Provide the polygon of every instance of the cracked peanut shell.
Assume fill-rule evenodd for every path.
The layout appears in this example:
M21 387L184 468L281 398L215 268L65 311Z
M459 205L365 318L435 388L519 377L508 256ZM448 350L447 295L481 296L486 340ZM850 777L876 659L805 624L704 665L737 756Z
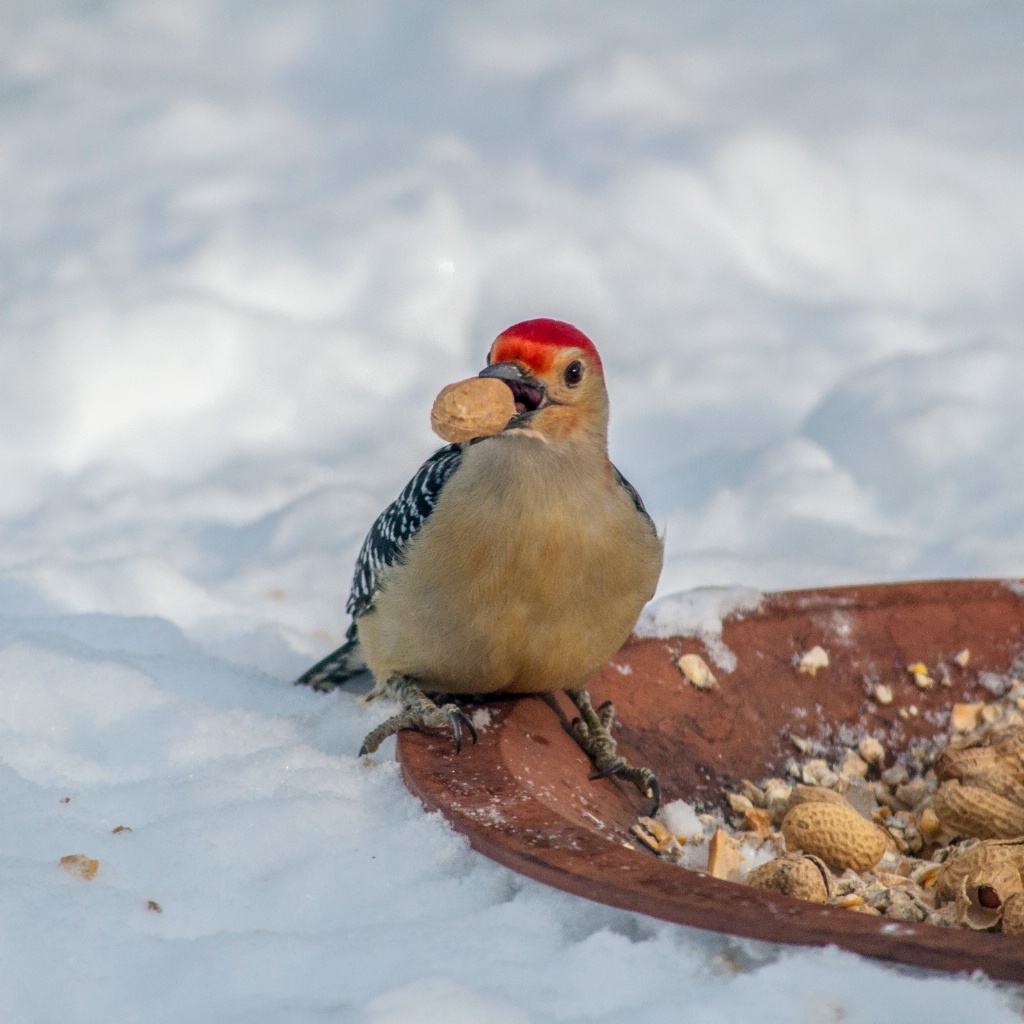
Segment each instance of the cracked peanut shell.
M1003 908L1002 923L1002 933L1009 935L1024 935L1024 894L1016 894L1008 898Z
M832 893L832 881L830 873L825 863L816 857L803 854L787 854L765 863L750 872L744 882L749 886L818 903L825 903Z
M1006 902L1012 897L1024 892L1020 874L1014 865L1006 860L993 862L963 878L956 900L958 922L974 930L993 930L999 925L1003 917Z
M963 887L964 880L974 875L1001 871L1004 865L1009 864L1019 874L1024 867L1024 839L1014 840L985 840L953 855L943 863L935 878L935 896L941 904L954 900Z

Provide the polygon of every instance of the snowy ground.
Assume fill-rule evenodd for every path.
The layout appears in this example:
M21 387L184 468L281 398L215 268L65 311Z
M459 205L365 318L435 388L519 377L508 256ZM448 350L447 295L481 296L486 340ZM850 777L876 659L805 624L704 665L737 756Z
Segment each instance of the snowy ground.
M367 525L434 445L426 414L440 385L478 370L492 336L516 319L547 314L576 322L602 349L613 396L613 455L668 533L663 593L708 583L774 588L909 577L1024 574L1024 72L1020 0L757 3L399 0L335 4L248 0L14 0L0 9L0 810L0 1017L9 1022L516 1022L641 1020L835 1022L1019 1020L1021 990L891 968L850 955L743 943L590 905L524 880L483 859L404 791L388 743L370 767L353 754L385 709L294 690L286 682L342 636L350 566ZM85 883L56 866L71 852L100 859L98 877Z

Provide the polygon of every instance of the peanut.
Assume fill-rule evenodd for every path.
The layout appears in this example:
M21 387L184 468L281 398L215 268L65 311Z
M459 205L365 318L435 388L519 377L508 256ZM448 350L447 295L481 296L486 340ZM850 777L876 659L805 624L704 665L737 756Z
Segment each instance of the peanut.
M955 781L947 781L940 788L934 797L934 809L941 823L950 830L959 834L984 839L1006 839L1024 836L1024 808L997 794L977 786L964 785Z
M849 808L850 805L843 796L836 791L817 786L811 786L798 784L793 789L787 805L787 811L801 804L808 803L827 803Z
M751 871L746 878L746 885L823 904L829 898L832 889L831 876L825 864L816 857L799 854L787 854L770 861Z
M788 850L798 850L819 857L832 868L839 871L851 868L855 871L865 871L873 867L885 853L887 842L885 833L851 808L837 804L813 802L800 804L788 811L781 828Z
M967 777L995 768L1000 761L993 747L958 748L948 747L941 751L935 759L934 768L939 779L946 780L953 779L962 781Z
M444 440L454 443L461 443L480 437L492 436L502 431L515 414L515 402L510 388L499 379L475 377L448 385L438 394L431 411L431 424L433 431Z

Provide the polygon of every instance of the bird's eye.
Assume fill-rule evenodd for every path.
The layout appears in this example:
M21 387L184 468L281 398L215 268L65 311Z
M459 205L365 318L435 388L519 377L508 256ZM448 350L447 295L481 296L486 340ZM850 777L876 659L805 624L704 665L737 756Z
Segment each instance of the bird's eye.
M565 369L563 378L565 383L568 387L575 387L582 381L584 374L584 368L582 363L578 360L574 360Z

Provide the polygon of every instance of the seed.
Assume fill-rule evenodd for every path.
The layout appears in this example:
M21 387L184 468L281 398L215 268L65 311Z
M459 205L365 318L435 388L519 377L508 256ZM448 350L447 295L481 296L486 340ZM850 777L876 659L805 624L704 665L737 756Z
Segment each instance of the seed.
M978 901L984 908L995 909L1002 905L1002 901L997 890L989 885L983 885L978 887L977 894Z
M818 670L829 667L829 656L827 651L820 646L815 646L800 656L797 665L798 670L803 673L815 676Z
M861 757L870 765L881 765L885 759L885 751L880 741L873 737L866 737L859 742L858 751Z
M697 689L708 690L717 687L717 681L706 662L697 654L684 654L677 659L677 666L687 680Z
M955 703L952 707L950 713L950 728L955 732L968 732L977 727L982 709L985 705L977 704Z

